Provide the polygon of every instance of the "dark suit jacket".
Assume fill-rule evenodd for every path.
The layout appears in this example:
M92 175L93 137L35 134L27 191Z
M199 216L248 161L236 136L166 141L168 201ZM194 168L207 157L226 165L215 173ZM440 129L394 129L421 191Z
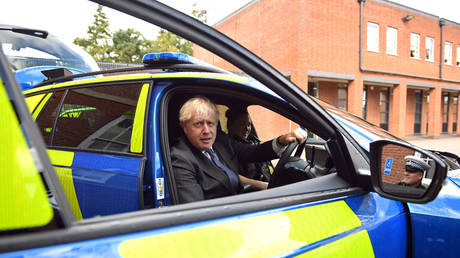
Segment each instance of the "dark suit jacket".
M240 182L240 189L232 189L228 177L224 171L219 168L207 157L198 149L191 145L186 137L182 137L171 149L171 158L176 185L179 197L179 202L184 203L227 196L237 194L243 189ZM241 143L231 139L226 134L216 136L217 137L212 149L219 155L219 160L234 172L239 174L240 168L240 162L257 162L270 160L278 157L273 150L271 141L262 144L256 145Z

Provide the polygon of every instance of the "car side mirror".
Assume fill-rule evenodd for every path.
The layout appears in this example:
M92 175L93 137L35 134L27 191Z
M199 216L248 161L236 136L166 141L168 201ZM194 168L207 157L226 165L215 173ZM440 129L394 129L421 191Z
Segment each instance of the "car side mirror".
M405 202L424 203L431 201L436 197L440 190L447 173L447 165L439 158L435 154L412 145L406 143L388 140L380 140L370 143L370 163L372 184L375 191L386 198Z

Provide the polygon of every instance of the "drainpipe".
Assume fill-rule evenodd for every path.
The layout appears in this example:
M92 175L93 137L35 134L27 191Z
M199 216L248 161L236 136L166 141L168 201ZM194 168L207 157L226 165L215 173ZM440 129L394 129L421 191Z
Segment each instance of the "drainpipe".
M440 31L441 31L440 38L441 36L440 45L440 60L439 77L442 81L442 71L444 60L443 51L444 53L444 48L443 44L444 40L444 30L445 20L441 18L439 21Z
M402 76L415 78L422 79L435 80L454 83L460 83L460 81L454 80L450 80L442 79L442 68L443 58L441 55L440 70L440 74L439 78L434 77L430 77L420 76L409 74L404 73L390 72L378 70L365 69L362 64L363 40L362 36L363 32L363 18L364 2L367 0L357 0L360 4L360 33L359 38L360 36L359 53L359 66L361 71L364 72L377 73L396 76ZM440 22L441 30L441 37L442 37L443 37L443 25L445 24L445 20L441 18ZM441 53L443 52L442 43L441 44ZM441 38L441 42L444 40ZM441 26L441 22L442 20L442 24Z
M363 71L362 64L362 49L363 41L362 37L363 27L363 14L364 4L365 0L358 0L358 1L360 4L360 24L359 29L360 27L359 40L359 66L361 71Z

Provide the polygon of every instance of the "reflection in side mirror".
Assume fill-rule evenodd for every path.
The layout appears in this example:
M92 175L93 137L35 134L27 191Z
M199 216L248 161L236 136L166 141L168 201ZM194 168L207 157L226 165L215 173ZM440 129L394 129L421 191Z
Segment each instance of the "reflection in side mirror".
M380 194L391 199L420 203L424 203L433 200L438 193L446 176L447 170L445 163L432 153L404 143L384 140L371 143L371 172L373 187Z

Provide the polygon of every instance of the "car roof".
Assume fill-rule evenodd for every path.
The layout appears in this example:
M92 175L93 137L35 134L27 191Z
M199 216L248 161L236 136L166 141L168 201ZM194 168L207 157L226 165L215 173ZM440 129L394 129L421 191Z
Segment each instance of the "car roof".
M26 95L31 95L39 92L80 85L119 81L120 81L159 79L177 79L181 78L196 79L204 79L217 80L231 82L247 86L257 90L259 90L276 97L280 98L279 96L264 85L252 78L231 74L201 72L200 72L163 72L159 73L147 73L135 74L117 75L92 78L47 85L30 89L23 92Z

